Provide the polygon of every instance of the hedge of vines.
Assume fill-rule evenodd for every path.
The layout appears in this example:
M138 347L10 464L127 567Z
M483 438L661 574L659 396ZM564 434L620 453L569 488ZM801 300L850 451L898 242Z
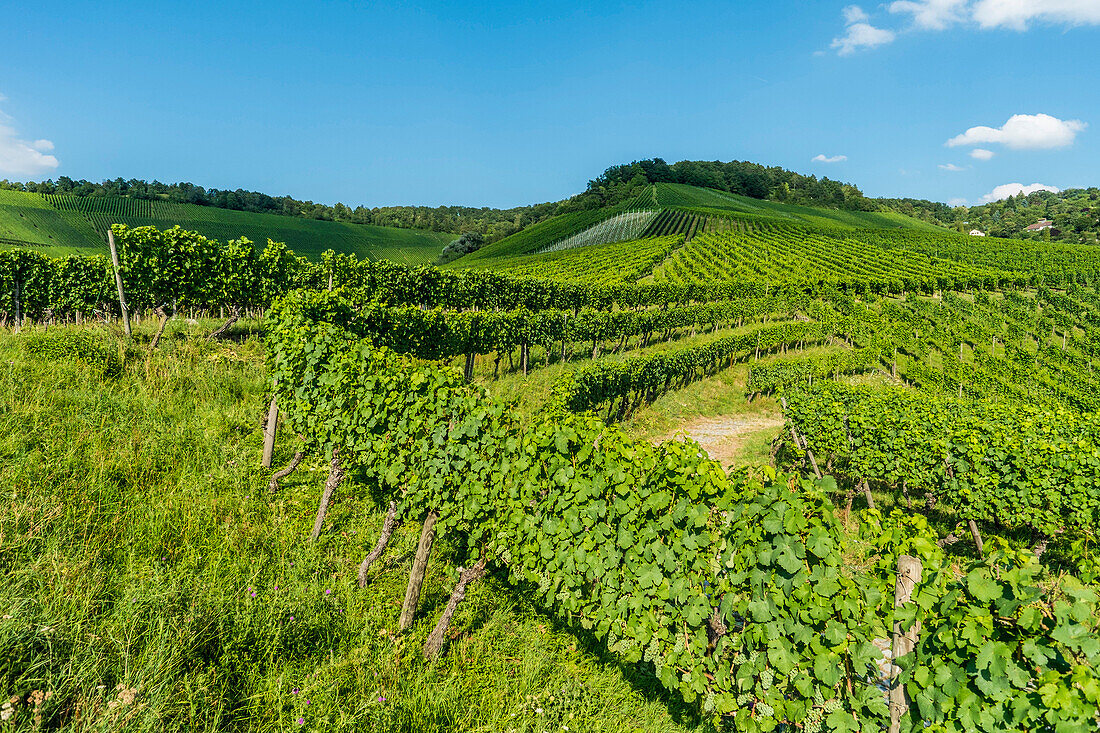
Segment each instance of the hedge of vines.
M799 321L760 326L749 332L725 337L704 345L678 349L616 361L597 361L563 378L561 389L565 392L568 408L577 411L590 410L605 402L617 399L651 400L656 396L691 381L700 374L713 371L740 359L772 352L776 349L816 343L829 336L827 329L820 324Z
M1022 402L970 401L899 389L887 390L824 384L789 395L787 414L789 425L806 437L809 447L821 460L830 455L837 470L852 477L873 480L898 490L903 487L923 504L929 499L957 509L962 518L998 524L1008 528L1025 528L1049 537L1066 531L1071 539L1086 529L1092 533L1100 521L1100 415L1043 409Z
M177 227L161 231L153 227L130 228L114 224L129 305L140 310L170 303L204 309L231 308L264 308L276 297L298 287L326 287L330 284L369 289L381 303L451 310L596 310L633 309L767 297L801 298L835 292L898 292L896 285L863 281L775 286L764 281L624 284L598 286L514 277L485 271L447 271L428 266L411 267L386 261L372 262L329 251L317 263L298 257L283 244L270 241L262 248L245 239L221 243ZM0 250L0 317L70 318L77 312L117 313L109 260L101 255L53 258L28 250ZM990 287L1017 287L1039 282L1040 276L1007 273L982 283ZM909 284L922 292L972 284L932 279Z
M469 560L482 557L513 583L534 585L545 608L593 632L626 662L647 665L663 685L738 730L863 731L884 729L887 715L873 639L884 637L894 620L891 563L896 552L913 551L910 531L889 531L891 520L866 533L878 543L877 566L865 574L844 562L840 529L823 488L796 476L728 474L690 442L651 446L591 417L553 410L526 424L453 371L373 345L356 306L337 293L295 292L278 301L269 313L269 363L289 425L315 450L336 456L399 504L398 514L414 522L434 512L440 532L461 540ZM1094 595L1071 583L1072 599L1051 604L1031 591L1031 566L1019 558L1000 557L968 569L962 581L943 577L922 585L903 620L920 619L928 642L902 664L915 705L903 721L905 730L1045 730L1083 730L1095 725L1100 693ZM1007 683L991 677L1000 669L1012 670ZM979 652L977 674L967 664Z

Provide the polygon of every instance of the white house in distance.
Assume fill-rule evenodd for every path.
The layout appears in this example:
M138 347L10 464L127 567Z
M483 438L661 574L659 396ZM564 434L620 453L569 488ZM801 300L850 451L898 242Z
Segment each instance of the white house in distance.
M1045 219L1042 219L1037 222L1025 228L1025 232L1036 232L1053 228L1053 221Z
M985 237L986 235L985 233L977 229L974 229L969 232L969 236Z

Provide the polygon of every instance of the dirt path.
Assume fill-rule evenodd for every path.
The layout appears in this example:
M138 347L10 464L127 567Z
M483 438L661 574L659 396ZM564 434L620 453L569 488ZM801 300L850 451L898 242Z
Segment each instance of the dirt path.
M683 439L684 435L698 442L707 452L711 458L717 460L724 466L729 466L739 457L747 442L763 433L775 433L784 423L782 415L736 415L696 419L679 427L674 433L663 436L652 441L656 444L672 439Z

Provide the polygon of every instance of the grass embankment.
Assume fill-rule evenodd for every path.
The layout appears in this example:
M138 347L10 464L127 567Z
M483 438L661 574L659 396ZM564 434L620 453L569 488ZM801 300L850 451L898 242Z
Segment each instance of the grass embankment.
M640 666L621 667L602 647L534 609L527 595L491 577L473 588L457 614L445 656L435 664L423 662L419 649L443 607L455 576L445 537L437 544L415 627L403 637L394 634L419 526L401 528L365 590L358 589L355 569L376 538L383 517L363 482L345 481L318 543L307 539L325 473L322 460L309 461L272 496L267 490L268 471L258 468L267 388L262 343L253 326L241 328L235 341L209 344L202 337L217 324L175 322L157 352L148 358L146 324L114 377L101 366L33 357L24 348L28 333L0 337L0 701L17 699L0 731L44 727L77 731L315 730L444 731L704 731ZM285 463L296 445L283 433L275 464Z

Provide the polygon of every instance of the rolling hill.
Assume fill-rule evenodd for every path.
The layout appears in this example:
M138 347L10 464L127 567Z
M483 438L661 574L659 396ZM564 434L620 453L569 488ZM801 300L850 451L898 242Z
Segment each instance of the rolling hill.
M197 205L116 197L49 195L0 189L0 248L30 248L48 255L88 254L104 250L107 229L113 222L132 226L155 226L162 229L177 225L223 242L244 237L261 244L268 239L284 242L300 255L316 260L327 248L369 259L386 259L412 264L425 264L436 258L445 244L455 237L448 233L309 219L272 214L247 212Z
M861 230L922 232L944 234L945 230L917 219L893 212L870 212L812 207L751 198L727 192L682 184L661 182L647 186L642 194L613 206L559 215L486 246L449 264L451 269L500 269L527 274L536 273L540 260L557 265L585 258L580 254L563 258L561 250L653 238L680 237L681 243L689 243L698 236L767 230L780 226L793 233L809 231L826 232L836 236ZM605 253L611 251L605 247L591 252Z

